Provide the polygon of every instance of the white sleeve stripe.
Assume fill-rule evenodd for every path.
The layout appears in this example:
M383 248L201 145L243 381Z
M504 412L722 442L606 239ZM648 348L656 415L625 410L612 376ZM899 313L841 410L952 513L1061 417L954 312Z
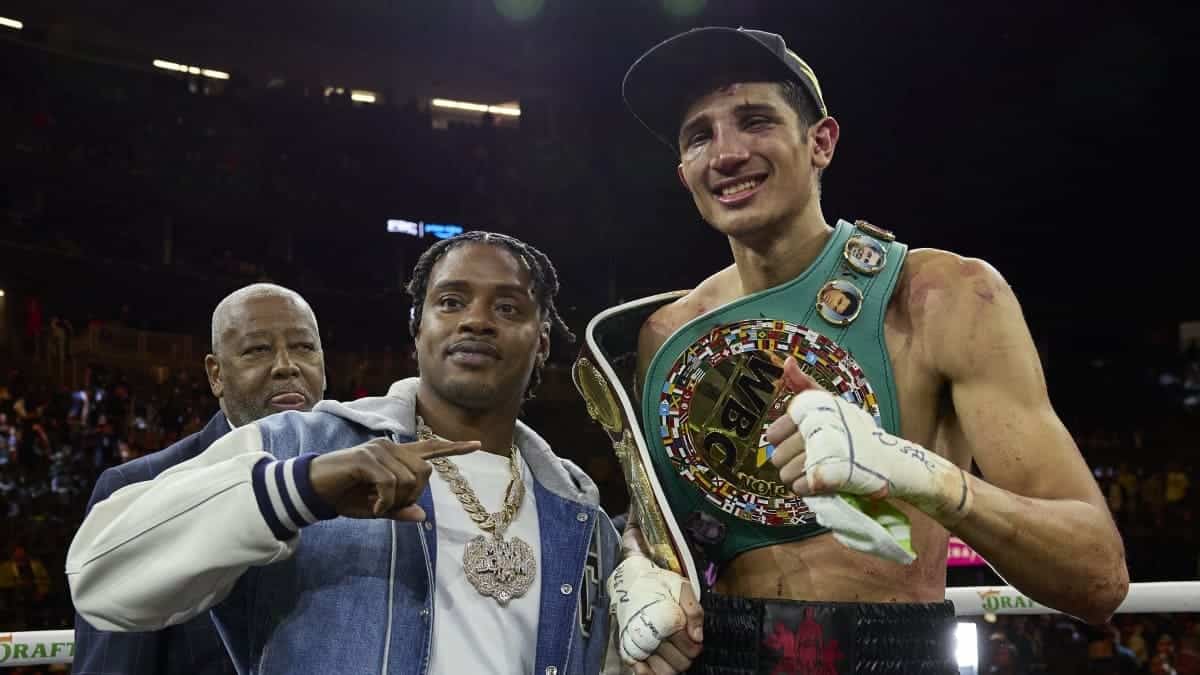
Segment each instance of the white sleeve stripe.
M298 458L293 458L286 461L283 473L287 492L291 499L292 504L298 512L301 518L306 522L302 524L307 525L315 523L318 519L310 510L304 500L297 486L294 473L297 469Z
M280 522L283 526L293 532L297 532L300 528L292 519L284 506L274 462L267 467L265 474L265 485L272 508Z

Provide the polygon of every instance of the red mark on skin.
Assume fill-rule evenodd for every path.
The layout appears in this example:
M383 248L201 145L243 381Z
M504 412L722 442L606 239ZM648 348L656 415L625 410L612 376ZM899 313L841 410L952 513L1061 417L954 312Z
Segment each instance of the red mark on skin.
M941 289L941 284L935 279L930 279L924 276L918 276L913 279L908 292L908 306L913 313L918 315L922 314L925 307L925 301L930 292Z
M986 276L988 269L986 265L976 260L963 260L960 265L961 272L964 278L968 279L972 279L973 290L976 296L989 304L995 302L995 292ZM979 279L974 279L976 277L984 277Z

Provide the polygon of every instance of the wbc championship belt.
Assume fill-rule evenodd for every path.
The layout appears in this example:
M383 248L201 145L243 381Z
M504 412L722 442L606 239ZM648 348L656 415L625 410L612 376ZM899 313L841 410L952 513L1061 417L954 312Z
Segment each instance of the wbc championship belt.
M802 500L780 481L778 469L769 461L775 449L765 438L765 429L785 412L792 395L782 381L784 361L790 356L825 389L865 409L881 427L898 432L898 413L890 364L882 338L882 319L907 249L883 229L840 221L829 243L807 272L793 281L729 303L683 325L666 340L650 363L638 398L629 395L634 383L617 371L632 368L640 326L653 311L685 294L679 291L636 300L600 313L587 326L584 349L573 369L574 380L592 415L605 429L613 443L655 563L684 575L700 589L692 554L698 542L709 547L709 556L723 561L751 548L799 539L824 531ZM846 499L862 509L864 500ZM892 509L886 517L904 517Z

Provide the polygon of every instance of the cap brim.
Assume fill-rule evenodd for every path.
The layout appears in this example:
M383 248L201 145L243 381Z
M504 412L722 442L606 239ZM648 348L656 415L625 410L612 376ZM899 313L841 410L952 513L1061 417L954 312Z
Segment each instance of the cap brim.
M734 28L712 27L695 29L670 38L647 51L627 71L622 84L623 97L629 110L656 136L673 149L677 147L678 130L689 99L733 82L797 80L795 76L768 47L749 35Z

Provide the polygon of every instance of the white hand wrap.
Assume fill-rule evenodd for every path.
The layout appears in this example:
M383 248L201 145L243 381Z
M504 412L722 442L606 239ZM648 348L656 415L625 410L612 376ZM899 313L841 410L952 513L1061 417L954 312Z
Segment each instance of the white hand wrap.
M645 660L656 651L661 643L686 626L686 615L680 603L681 590L686 581L681 575L656 567L647 557L635 556L625 560L614 570L608 582L612 610L617 617L618 642L622 660L628 665Z
M969 512L972 495L964 472L951 462L913 442L894 436L877 427L872 416L859 407L841 398L821 390L807 390L796 395L789 404L788 413L805 439L805 468L811 490L818 494L845 493L875 498L894 497L907 501L945 524L956 522Z

